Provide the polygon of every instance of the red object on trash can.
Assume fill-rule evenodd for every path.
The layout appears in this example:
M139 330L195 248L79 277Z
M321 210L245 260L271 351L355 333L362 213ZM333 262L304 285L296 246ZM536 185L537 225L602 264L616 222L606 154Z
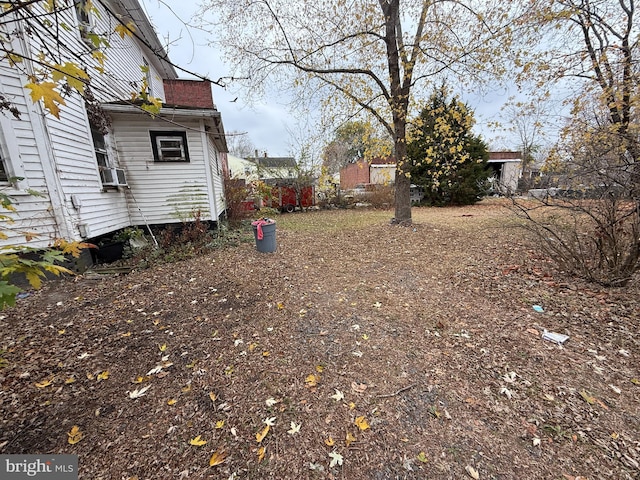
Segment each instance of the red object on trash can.
M273 219L264 218L256 221L252 222L257 249L259 252L268 253L275 252L276 248L276 223Z

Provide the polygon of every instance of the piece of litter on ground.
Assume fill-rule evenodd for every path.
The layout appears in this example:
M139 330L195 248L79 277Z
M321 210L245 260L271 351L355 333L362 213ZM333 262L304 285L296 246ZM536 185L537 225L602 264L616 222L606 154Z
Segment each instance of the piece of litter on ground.
M544 311L543 307L539 305L533 305L533 310L539 313L543 313Z
M562 345L569 339L569 336L567 335L562 334L553 332L549 332L545 329L543 332L542 337L543 340L546 340Z

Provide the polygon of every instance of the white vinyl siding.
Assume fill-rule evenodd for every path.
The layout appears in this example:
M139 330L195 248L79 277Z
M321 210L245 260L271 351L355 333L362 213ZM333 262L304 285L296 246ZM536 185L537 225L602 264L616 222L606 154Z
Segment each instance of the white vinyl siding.
M185 129L190 158L190 162L154 162L150 131L176 131L177 127L158 118L154 120L144 116L113 114L113 135L117 142L118 157L122 160L120 166L125 168L131 196L135 199L135 204L141 211L131 208L132 224L143 224L145 219L152 224L159 224L191 220L196 212L200 212L200 219L211 220L203 146L201 140L200 125L198 121L179 121Z

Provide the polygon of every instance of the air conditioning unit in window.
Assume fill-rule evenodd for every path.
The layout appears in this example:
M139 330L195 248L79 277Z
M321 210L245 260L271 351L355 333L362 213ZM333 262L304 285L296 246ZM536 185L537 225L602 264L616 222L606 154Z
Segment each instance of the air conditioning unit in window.
M114 168L104 168L100 170L101 181L103 186L111 186L115 187L120 186L128 186L127 182L124 169Z

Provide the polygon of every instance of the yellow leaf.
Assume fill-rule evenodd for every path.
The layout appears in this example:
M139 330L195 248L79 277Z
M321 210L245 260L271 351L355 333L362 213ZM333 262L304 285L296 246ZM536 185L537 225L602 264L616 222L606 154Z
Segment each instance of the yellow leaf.
M215 427L216 429L220 429L224 427L225 422L224 420L220 420L216 422Z
M270 429L270 427L271 426L267 425L259 432L257 432L255 436L258 443L261 443L268 433Z
M355 409L356 405L354 402L349 402L348 407L349 405L350 410L351 410Z
M125 25L121 24L119 24L114 28L115 33L119 34L122 39L124 40L125 36L131 37L133 36L133 32L135 32L135 27L133 23L134 22L129 22Z
M315 368L318 373L322 373L324 370L324 366L320 365L317 365Z
M345 443L347 447L352 443L356 441L356 438L351 432L347 432Z
M195 446L202 446L206 444L208 442L200 437L202 436L200 435L197 436L189 441L189 444Z
M330 435L329 438L324 440L324 442L326 445L331 447L335 445L335 441L334 440Z
M212 456L210 459L209 464L211 466L216 466L221 464L225 462L227 456L225 451L223 450L217 450Z
M59 118L59 109L58 105L66 105L65 101L55 89L58 84L50 82L35 83L31 82L23 86L30 90L30 95L34 103L42 100L46 109L57 118Z
M263 460L266 452L266 448L264 447L260 447L257 452L258 460L259 462Z
M123 337L129 337L133 334L130 331L125 333L120 334L122 338Z
M270 352L268 351L264 351L262 354L263 357L267 357L270 356Z
M68 443L72 445L77 443L83 438L83 434L80 430L78 426L74 425L68 433Z
M362 432L370 428L370 426L364 416L360 416L356 418L354 422Z
M283 302L277 302L277 309L280 310L284 309L285 307Z
M99 381L108 379L110 374L109 371L103 371L103 372L97 375L97 380Z
M145 377L139 376L132 381L132 383L137 384L142 383L145 379Z
M160 112L160 110L162 107L162 99L155 97L148 97L146 102L141 105L140 108L150 113L152 117Z
M44 388L51 385L52 383L52 379L47 379L35 384L36 387L39 388Z
M217 395L213 392L209 392L209 397L213 403L214 402L215 402L217 398Z
M86 83L90 79L89 75L76 64L72 62L66 62L64 65L56 64L52 66L52 78L56 83L64 78L69 86L73 88L83 95Z
M165 345L164 343L163 345L159 346L159 350L162 352L166 351L167 347L166 343Z
M65 380L65 384L70 384L75 382L76 381L74 377L70 377Z
M429 462L428 461L428 459L424 451L422 451L418 454L417 458L420 462L425 463Z
M259 344L254 342L249 345L249 351L252 352L253 352L258 345Z
M87 372L86 375L87 379L92 380L96 379L95 378L95 377L91 372Z
M58 334L61 335L62 335L67 331L64 329L60 329L62 330L58 330Z
M172 405L176 404L177 402L177 400L175 399L169 399L168 401L167 399L167 404L171 406Z
M318 383L320 379L320 376L315 374L309 374L305 379L305 381L306 387L310 387L309 388L317 386Z

